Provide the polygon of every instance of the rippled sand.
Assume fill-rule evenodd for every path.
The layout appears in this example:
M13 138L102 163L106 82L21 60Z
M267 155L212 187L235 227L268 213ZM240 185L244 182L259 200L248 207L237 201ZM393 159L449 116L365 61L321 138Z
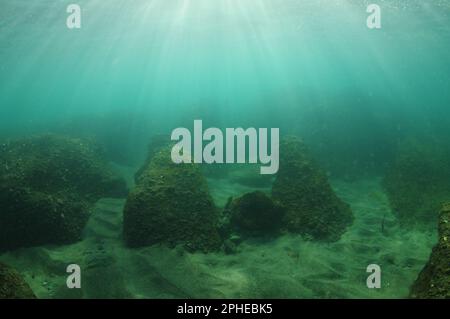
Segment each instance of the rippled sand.
M240 245L236 254L213 253L205 255L200 253L188 254L180 248L170 249L162 246L134 249L125 248L121 240L122 208L126 200L106 199L100 200L93 211L82 241L72 245L56 247L51 246L23 249L1 255L0 259L14 266L22 273L39 298L178 298L182 297L201 298L224 297L253 298L402 298L408 295L409 288L426 262L436 239L436 234L416 231L406 231L398 227L395 217L390 211L386 197L382 190L378 179L351 182L333 181L333 187L341 198L351 204L355 217L355 222L338 242L332 244L308 242L299 236L285 235L275 239L246 240ZM223 205L229 196L236 196L252 189L226 180L210 180L211 191L218 205ZM65 285L66 277L65 268L69 263L78 263L82 269L82 290L68 290ZM382 288L377 291L366 288L366 267L371 263L379 264L382 269Z

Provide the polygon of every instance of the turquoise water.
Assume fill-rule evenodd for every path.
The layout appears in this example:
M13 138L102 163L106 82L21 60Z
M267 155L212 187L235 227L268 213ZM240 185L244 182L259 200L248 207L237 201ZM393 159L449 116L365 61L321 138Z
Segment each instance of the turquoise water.
M196 109L222 121L237 121L241 126L262 124L307 132L318 131L306 118L309 113L325 113L329 117L338 116L343 112L365 116L367 121L393 120L404 126L412 120L419 126L441 126L449 99L448 86L449 2L442 1L382 1L382 30L369 30L366 26L366 1L259 1L248 3L241 1L132 1L79 1L82 11L82 29L70 31L65 25L67 1L40 1L32 4L27 1L2 1L0 33L2 70L0 80L1 116L3 129L20 130L20 126L32 127L34 123L86 114L102 114L118 111L142 115L155 126L171 126L180 118Z
M447 144L450 140L450 54L450 0L371 1L359 0L112 0L40 1L2 0L0 8L0 140L50 132L78 137L93 137L106 147L108 159L125 177L133 188L133 175L146 158L149 139L156 134L168 134L178 126L192 127L193 119L202 119L206 126L280 128L280 137L291 134L302 136L330 180L337 194L351 204L357 218L354 228L343 238L341 253L332 254L336 248L305 243L303 254L313 256L311 262L301 261L300 277L295 279L296 268L290 264L279 265L280 272L290 273L290 279L284 278L266 261L268 275L263 272L256 274L284 285L288 282L293 286L286 297L406 297L410 286L425 263L436 239L435 229L424 232L401 230L379 184L402 139L410 138ZM278 290L250 277L254 271L250 264L261 256L264 246L248 243L237 259L246 260L242 267L233 267L223 254L212 255L212 265L201 255L184 256L182 264L195 279L206 274L216 279L208 281L208 289L200 286L181 294L196 297L277 297ZM39 297L59 297L58 289L46 289L50 285L59 286L62 274L50 271L67 256L74 258L97 243L89 237L75 246L29 248L0 256L21 271ZM380 259L399 254L400 261L390 264L392 287L375 294L360 287L365 267L357 264L360 259L369 262L373 250ZM127 288L132 297L180 297L168 286L137 287L137 279L146 267L136 266L124 280L132 283ZM252 189L233 180L208 178L216 205L223 207L228 196L237 196ZM396 233L391 241L371 236L371 218L375 211L383 211L395 225ZM378 2L382 11L382 28L374 30L366 26L367 6ZM81 29L67 29L66 6L75 2L81 6ZM121 240L105 243L107 253L117 259L119 273L126 273L128 250L112 253ZM284 246L304 243L289 237L270 244L275 256L284 255ZM336 265L345 260L345 252L353 262L343 277L336 275L336 283L330 288ZM174 270L164 276L181 290L193 285ZM176 254L155 249L158 258L167 253L171 258L150 266L160 272L176 259ZM115 226L104 236L119 237L120 220L114 220ZM110 212L120 212L124 203L115 201ZM151 250L135 252L134 259L143 254L153 254ZM130 297L125 292L115 297ZM333 267L333 274L323 275Z

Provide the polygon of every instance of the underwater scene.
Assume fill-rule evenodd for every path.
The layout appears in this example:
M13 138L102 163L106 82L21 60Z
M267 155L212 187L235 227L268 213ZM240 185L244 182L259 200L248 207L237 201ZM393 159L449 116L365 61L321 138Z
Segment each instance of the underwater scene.
M0 4L0 299L195 299L199 298L350 299L450 298L450 0L45 0L2 0Z

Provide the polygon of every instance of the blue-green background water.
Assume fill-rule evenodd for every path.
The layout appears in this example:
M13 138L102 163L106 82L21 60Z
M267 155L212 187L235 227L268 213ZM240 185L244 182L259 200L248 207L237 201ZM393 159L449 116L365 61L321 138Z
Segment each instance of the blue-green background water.
M326 150L341 153L355 145L365 154L378 143L381 148L399 135L413 131L417 134L447 133L448 122L449 86L448 55L450 1L376 1L382 7L382 30L371 30L366 27L366 8L370 1L321 1L305 0L223 1L154 1L146 0L124 1L78 1L82 9L82 29L70 31L66 26L68 1L2 1L0 13L0 111L1 131L6 134L40 130L50 130L77 121L77 131L114 130L120 124L122 140L131 143L133 150L141 149L153 132L170 130L182 124L189 125L193 118L200 118L217 126L254 126L281 127L284 133L298 132L325 156ZM140 158L139 151L128 150L130 157ZM341 151L332 149L337 142L345 146Z
M111 161L135 171L145 158L150 137L158 133L167 134L177 126L191 126L194 119L203 119L206 126L231 127L280 127L282 136L293 133L302 137L329 174L338 195L351 204L355 214L355 224L340 242L328 246L305 242L296 237L284 237L264 246L244 244L241 254L224 259L223 255L193 255L179 257L175 251L154 247L132 253L121 246L119 227L123 201L100 202L87 229L94 234L106 221L115 225L105 249L114 257L133 297L181 297L170 287L155 284L150 276L156 272L193 297L404 297L426 261L435 240L435 233L409 232L393 227L390 238L378 235L378 216L385 213L395 223L386 198L378 183L381 173L393 156L398 142L407 137L450 143L450 45L450 1L446 0L315 0L60 0L1 0L0 5L0 138L46 132L56 132L79 136L93 136L106 145ZM39 297L61 297L48 286L62 284L65 274L53 270L97 246L96 238L88 238L77 244L55 248L41 247L0 256L21 271ZM386 264L386 288L380 292L367 290L364 284L365 266L375 260ZM70 31L66 26L66 6L74 1L82 7L82 29ZM247 191L225 181L215 181L211 186L215 199L225 201L228 196ZM382 30L369 30L366 25L368 3L379 3L382 9ZM375 179L362 179L374 175Z

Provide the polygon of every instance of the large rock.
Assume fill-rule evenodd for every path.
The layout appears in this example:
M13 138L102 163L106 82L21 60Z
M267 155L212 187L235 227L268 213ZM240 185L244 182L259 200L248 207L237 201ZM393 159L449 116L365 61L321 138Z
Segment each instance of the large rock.
M424 225L434 227L437 221L439 211L441 206L450 196L450 151L447 146L439 144L435 142L423 140L405 140L400 143L395 158L385 176L383 180L383 184L385 188L392 208L403 225L422 226Z
M350 207L336 196L329 183L326 175L311 159L303 142L295 137L288 137L280 142L280 167L275 181L272 188L272 198L286 208L286 213L283 220L284 225L290 232L299 233L316 240L337 241L354 219Z
M89 206L88 202L75 195L60 193L54 194L31 190L30 188L16 186L11 188L3 185L0 188L0 203L1 207L0 218L0 250L9 250L24 247L34 246L46 244L66 244L74 242L81 239L81 234L89 216L88 210Z
M73 242L79 239L89 216L88 212L89 206L102 197L126 196L126 186L124 181L107 169L107 163L102 157L100 149L94 144L86 141L53 135L42 135L8 142L0 145L0 224L0 250L5 250L45 244L64 244Z
M229 212L232 226L238 231L251 235L264 235L276 232L280 229L284 213L284 209L280 206L273 202L271 198L264 193L257 190L256 192L248 193L232 201L226 208Z
M0 145L0 181L29 188L43 192L54 193L64 191L78 194L88 199L96 200L102 197L118 197L126 195L126 184L123 180L112 173L104 157L103 149L92 141L48 134L10 141Z
M36 298L36 297L27 283L26 283L18 272L12 268L0 262L0 299L32 299Z
M172 246L180 244L191 250L211 251L220 247L221 241L216 228L218 220L218 213L208 190L207 183L199 171L199 167L193 164L174 164L170 158L171 151L170 147L165 147L155 154L145 170L139 175L135 189L130 192L124 210L124 238L128 246L133 247L145 246L160 243L164 243Z
M439 242L433 249L431 256L427 264L421 272L411 289L410 296L413 298L433 298L431 299L441 298L450 299L450 203L443 206L440 216L439 227Z

